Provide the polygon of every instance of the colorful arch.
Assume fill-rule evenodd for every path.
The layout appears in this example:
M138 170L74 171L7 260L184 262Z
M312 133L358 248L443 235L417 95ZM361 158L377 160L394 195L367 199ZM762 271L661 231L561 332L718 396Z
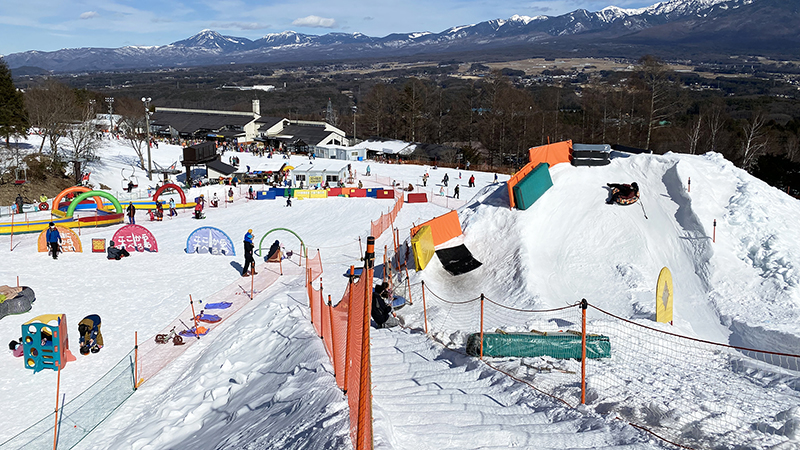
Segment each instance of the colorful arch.
M62 191L55 197L53 201L51 210L56 211L58 210L58 206L62 198L73 192L88 192L92 190L88 187L82 186L74 186L66 189ZM103 207L103 203L99 196L94 196L94 200L96 204L98 209L100 209Z
M180 204L186 204L186 199L185 194L181 188L177 185L170 183L166 184L157 189L153 197L153 201L156 202L160 194L164 191L168 189L173 189L177 191L179 195L181 200Z
M296 237L300 241L301 245L301 255L306 255L306 247L303 241L298 234L291 230L286 228L275 228L270 230L263 236L259 242L259 247L255 250L255 254L260 257L262 256L261 251L263 242L266 237L270 234L277 231L286 231L290 233Z
M69 218L73 217L74 212L78 204L87 198L92 197L102 197L108 199L113 204L116 213L120 214L123 212L123 208L119 202L114 196L109 193L102 191L91 190L80 194L73 200L68 208L65 216Z

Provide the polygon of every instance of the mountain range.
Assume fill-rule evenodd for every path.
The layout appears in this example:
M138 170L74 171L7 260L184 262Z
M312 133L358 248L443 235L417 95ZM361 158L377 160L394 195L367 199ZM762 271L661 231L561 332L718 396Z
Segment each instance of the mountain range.
M635 57L647 53L661 54L666 57L696 58L711 55L761 55L791 58L800 57L800 2L785 0L668 0L645 8L625 9L612 6L593 12L581 9L559 16L513 16L506 20L498 19L448 29L438 33L420 32L391 34L384 37L372 37L359 33L331 33L323 35L308 35L289 31L266 35L257 40L223 35L211 30L205 30L187 39L160 46L129 46L118 48L74 48L48 52L30 51L6 55L4 59L11 69L33 67L55 72L78 72L182 67L237 63L338 60L358 58L406 57L423 55L427 58L449 54L536 56L622 56Z

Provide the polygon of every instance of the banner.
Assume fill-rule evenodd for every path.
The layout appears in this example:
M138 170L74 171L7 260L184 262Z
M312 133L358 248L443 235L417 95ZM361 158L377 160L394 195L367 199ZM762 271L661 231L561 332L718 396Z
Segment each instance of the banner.
M663 267L658 278L656 292L656 321L662 323L668 323L672 324L673 318L673 283L671 273L667 267Z
M202 227L193 231L188 238L185 251L188 253L197 253L202 254L209 253L213 255L218 255L235 256L234 246L232 240L223 231L213 227Z
M61 238L60 249L63 252L82 252L82 245L80 239L76 233L67 227L55 226ZM48 252L49 250L46 240L47 228L40 233L37 243L39 253L40 252Z
M158 250L156 239L151 232L142 226L133 224L134 225L126 225L117 230L112 239L116 247L121 248L123 247L130 252L134 250L140 252L146 251L151 252L157 252Z

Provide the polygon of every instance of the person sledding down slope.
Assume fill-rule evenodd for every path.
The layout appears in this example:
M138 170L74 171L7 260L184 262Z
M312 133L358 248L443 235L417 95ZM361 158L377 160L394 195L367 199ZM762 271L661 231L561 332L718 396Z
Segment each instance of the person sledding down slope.
M622 184L610 183L606 185L611 189L611 197L605 202L608 204L616 203L622 205L627 205L635 203L639 198L639 188L637 183L634 182L630 184Z

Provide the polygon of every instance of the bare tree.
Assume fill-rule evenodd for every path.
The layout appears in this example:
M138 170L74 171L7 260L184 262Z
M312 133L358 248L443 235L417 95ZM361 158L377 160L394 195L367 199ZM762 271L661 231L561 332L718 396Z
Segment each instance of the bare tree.
M59 149L58 145L60 140L64 135L74 114L76 99L74 91L66 85L55 80L48 80L40 87L32 88L25 93L25 103L32 126L38 128L44 137L38 153L42 153L45 141L49 142L51 157L57 159Z
M785 144L785 149L787 154L787 158L791 161L795 161L800 155L800 136L791 132L787 137Z
M692 122L689 129L686 133L689 145L689 154L696 154L701 134L703 118L703 114L698 114L695 121Z
M658 59L649 54L640 59L639 63L642 67L643 81L645 82L648 93L648 120L647 135L645 148L650 150L653 130L661 126L669 116L674 102L671 101L672 87L672 83L669 77L669 72L667 66Z
M761 112L755 112L751 120L746 121L743 125L743 130L744 134L741 149L741 167L746 170L751 169L757 161L758 157L764 153L768 144L768 140L764 129L765 121L765 115Z
M117 100L118 105L117 110L121 117L119 125L120 134L126 142L135 152L139 161L139 166L142 170L146 170L144 153L147 148L146 119L143 105L139 102L133 99L124 97Z
M708 119L709 141L708 150L714 152L718 151L717 147L719 146L720 135L724 125L724 120L722 116L722 107L719 105L714 105L709 111L707 115Z
M66 134L68 142L67 147L71 149L71 158L76 184L80 182L81 172L81 164L95 159L95 152L99 147L101 142L100 135L92 121L95 117L95 101L91 100L82 108L81 115L78 120L69 130Z

